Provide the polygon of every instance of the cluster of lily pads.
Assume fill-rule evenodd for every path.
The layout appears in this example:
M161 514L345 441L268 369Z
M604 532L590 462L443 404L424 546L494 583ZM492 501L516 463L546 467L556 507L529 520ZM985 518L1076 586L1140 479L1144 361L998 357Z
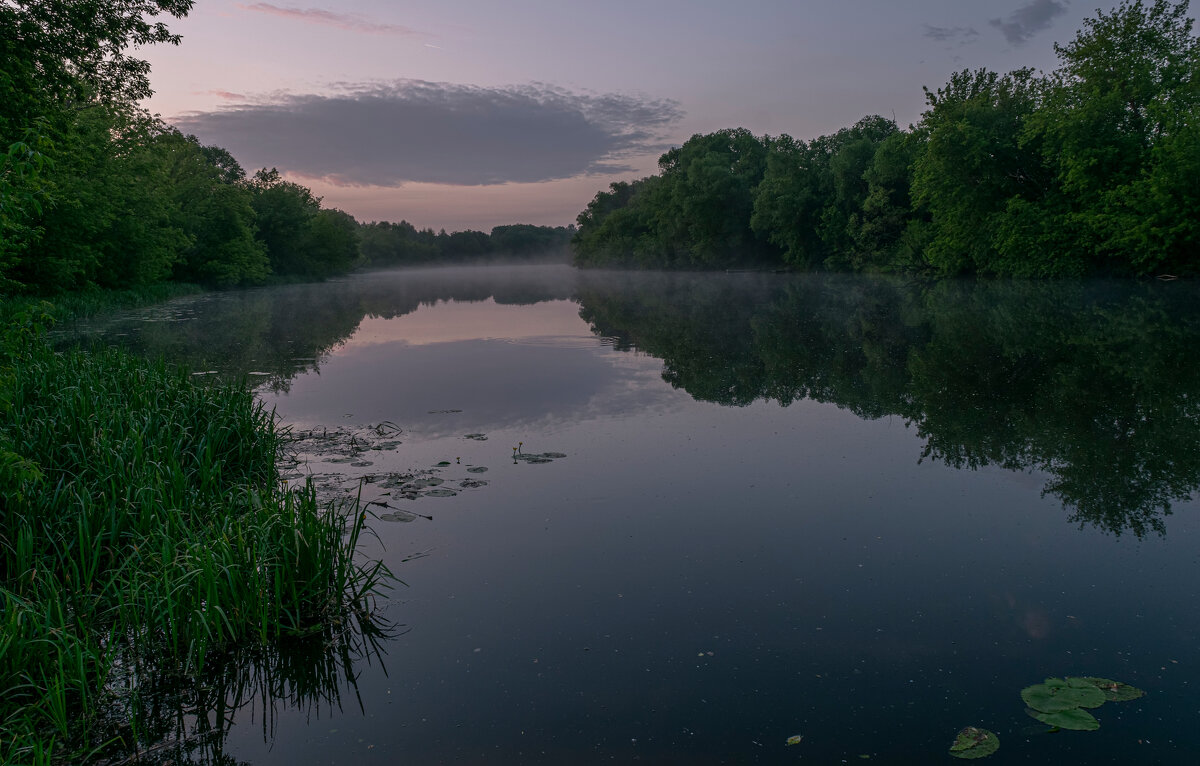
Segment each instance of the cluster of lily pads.
M1109 701L1126 701L1136 699L1144 695L1143 691L1123 683L1104 678L1088 677L1071 677L1064 679L1051 677L1041 684L1030 686L1022 690L1021 697L1028 707L1026 712L1033 718L1058 729L1088 731L1098 729L1100 724L1087 709L1094 709Z
M1021 691L1021 697L1027 706L1026 713L1035 719L1052 727L1052 731L1063 730L1093 731L1101 725L1088 710L1097 708L1106 702L1134 700L1143 696L1145 691L1124 683L1100 677L1068 677L1064 678L1048 678L1042 683L1027 687ZM968 726L960 731L950 749L950 755L962 759L979 759L998 751L999 739L995 733L978 727Z

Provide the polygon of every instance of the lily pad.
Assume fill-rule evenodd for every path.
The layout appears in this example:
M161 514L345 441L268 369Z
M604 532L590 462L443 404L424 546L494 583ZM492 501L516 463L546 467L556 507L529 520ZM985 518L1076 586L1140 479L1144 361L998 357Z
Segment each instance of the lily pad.
M484 473L488 471L488 468L483 466L478 466L474 467L467 468L467 472L476 474L480 473Z
M1030 709L1025 710L1030 716L1048 725L1062 729L1081 731L1091 731L1099 729L1100 725L1096 718L1085 710L1078 708L1071 709L1048 713Z
M436 465L440 467L448 466L452 464L448 461L441 461L436 464Z
M1021 697L1030 708L1045 713L1055 713L1076 708L1097 708L1107 700L1104 694L1094 685L1082 683L1073 683L1064 679L1050 678L1043 683L1027 687L1021 691Z
M443 479L436 477L422 477L424 478L417 479L408 484L404 489L423 489L429 487L435 487L444 483Z
M541 457L553 459L558 459L567 457L566 453L556 452L544 452L546 453L541 453Z
M424 493L427 497L451 497L456 496L457 492L447 489L434 489Z
M411 522L417 518L417 514L401 510L394 511L396 512L382 514L379 516L380 520L392 522Z
M486 441L488 438L486 434L482 433L474 433L470 434L466 434L463 438L479 441Z
M1127 701L1139 698L1146 694L1143 690L1123 683L1104 678L1092 677L1081 677L1079 678L1067 678L1068 682L1076 682L1093 686L1099 689L1104 695L1107 701Z
M996 752L999 747L999 741L996 733L978 727L968 726L959 732L949 751L951 756L962 759L976 759L988 756Z
M460 482L459 486L462 488L468 488L468 489L486 486L488 482L484 480L465 479Z

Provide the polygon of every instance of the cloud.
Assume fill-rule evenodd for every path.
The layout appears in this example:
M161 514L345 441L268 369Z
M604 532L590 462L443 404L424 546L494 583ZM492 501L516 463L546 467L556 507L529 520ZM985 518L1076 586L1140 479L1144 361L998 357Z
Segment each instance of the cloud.
M1037 33L1047 28L1055 18L1066 12L1067 0L1034 0L1018 9L1005 20L998 18L990 20L989 24L1002 32L1008 42L1016 47L1022 45Z
M627 95L579 93L543 84L497 88L404 80L392 83L339 85L332 93L319 95L273 94L254 101L183 115L173 120L180 129L227 149L249 167L277 167L283 172L345 186L398 186L408 182L472 185L539 182L595 173L628 172L631 157L662 151L661 132L683 116L676 102Z
M399 25L376 22L355 14L344 14L313 8L298 8L277 6L267 3L258 2L249 4L237 4L245 10L356 32L385 35L412 36L421 34L415 30Z
M938 42L944 42L949 43L957 40L964 44L972 41L980 35L976 29L969 27L941 27L925 24L923 36Z

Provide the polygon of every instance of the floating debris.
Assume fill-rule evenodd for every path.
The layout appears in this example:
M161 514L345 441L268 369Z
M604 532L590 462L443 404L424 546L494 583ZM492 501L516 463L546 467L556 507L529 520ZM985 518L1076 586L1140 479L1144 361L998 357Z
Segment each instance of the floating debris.
M791 746L799 744L803 740L803 735L793 735L788 737L785 743L785 746Z
M443 409L441 410L434 410L428 411L428 414L449 414L460 413L464 411L460 409Z
M487 435L482 433L473 433L471 434L467 434L462 438L479 441L484 441L488 440Z
M999 741L996 733L978 727L967 726L958 733L954 742L951 746L949 752L951 756L961 759L976 759L988 756L996 752L999 747Z

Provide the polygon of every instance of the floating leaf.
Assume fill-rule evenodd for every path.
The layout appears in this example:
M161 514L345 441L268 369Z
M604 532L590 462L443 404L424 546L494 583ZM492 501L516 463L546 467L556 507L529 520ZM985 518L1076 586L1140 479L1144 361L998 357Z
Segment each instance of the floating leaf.
M1043 683L1027 687L1021 691L1021 697L1030 708L1046 713L1053 713L1078 708L1096 708L1105 702L1105 695L1095 686L1088 684L1073 684L1063 679L1049 678Z
M423 493L429 497L451 497L456 496L457 492L447 489L436 489Z
M568 457L565 453L555 452L547 452L540 455L545 458L556 459Z
M477 474L480 473L484 473L488 471L488 467L479 466L471 467L467 469L467 473L473 473Z
M448 466L452 464L448 461L441 461L436 464L438 467Z
M379 518L384 521L395 522L410 522L417 518L417 514L401 510L397 510L397 511L380 515Z
M1107 701L1127 701L1139 698L1145 695L1144 691L1135 687L1109 679L1093 677L1082 677L1078 678L1067 678L1068 682L1076 682L1096 687L1103 693Z
M425 477L413 481L404 488L421 489L429 487L435 487L445 482L443 479L436 477Z
M803 735L792 735L787 738L785 745L787 746L791 746L799 744L803 740Z
M482 433L474 433L470 434L466 434L463 438L479 441L484 441L488 439L487 435Z
M1048 713L1030 709L1025 710L1030 716L1048 725L1063 729L1082 731L1091 731L1099 729L1100 725L1096 718L1085 710L1078 708L1071 709Z
M950 755L962 759L976 759L985 757L994 753L998 750L999 742L997 735L988 730L972 726L968 726L960 731L950 749Z

